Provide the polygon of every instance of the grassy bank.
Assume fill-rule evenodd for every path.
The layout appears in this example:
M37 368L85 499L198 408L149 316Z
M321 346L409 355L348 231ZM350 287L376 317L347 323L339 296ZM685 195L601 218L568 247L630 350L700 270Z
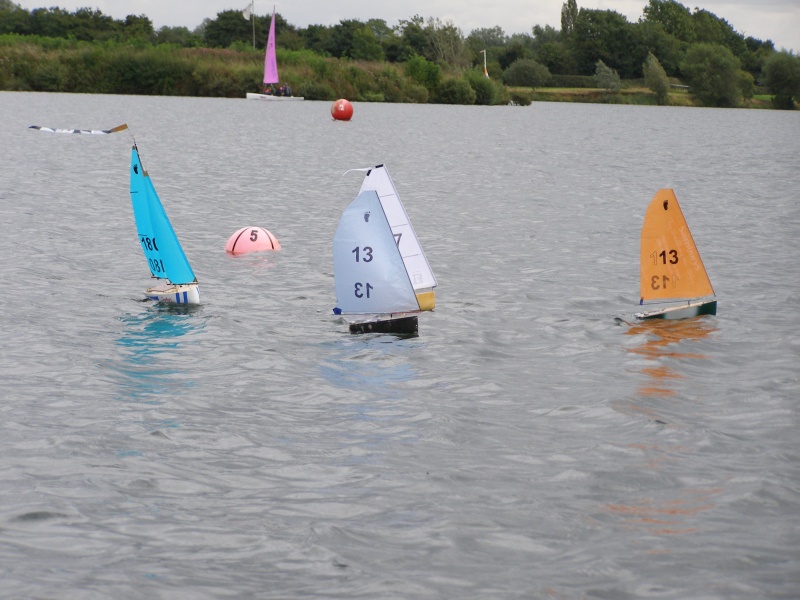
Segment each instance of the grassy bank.
M0 89L7 91L29 91L222 97L241 98L248 92L260 91L263 72L263 51L243 50L174 47L167 45L138 47L129 45L70 42L65 40L60 43L35 43L17 36L0 36ZM296 94L314 100L334 100L341 97L359 101L424 103L435 100L443 82L454 79L470 80L461 73L443 73L435 79L424 79L409 72L405 63L365 62L322 57L310 51L278 50L277 56L282 83L290 84Z
M259 91L263 72L263 52L246 47L238 49L185 48L165 44L154 46L147 44L84 42L71 40L0 35L0 90L244 98L247 92ZM509 88L494 80L484 79L481 70L443 71L439 66L418 57L407 63L370 62L324 57L307 50L294 51L278 49L278 60L282 82L290 85L296 94L311 100L333 100L341 98L365 102L480 104L526 104L532 101L579 102L654 105L656 96L640 81L625 81L617 93L586 87ZM670 93L669 104L675 106L699 106L685 88L676 88ZM770 95L758 95L744 103L745 107L772 108Z
M616 93L610 93L598 88L569 88L565 87L541 88L510 88L510 91L525 91L530 94L534 101L621 104L648 105L657 105L656 94L637 81L623 82L623 87ZM703 106L685 89L674 89L669 93L668 106L698 107ZM742 101L741 108L773 109L772 98L769 94L761 94Z

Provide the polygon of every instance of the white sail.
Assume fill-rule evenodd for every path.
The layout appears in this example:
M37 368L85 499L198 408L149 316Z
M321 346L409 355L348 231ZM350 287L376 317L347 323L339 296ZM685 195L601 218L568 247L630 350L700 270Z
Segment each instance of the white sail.
M359 194L344 211L334 237L334 275L338 309L345 314L384 314L419 311L419 304L377 192L372 189Z
M392 180L385 166L379 165L371 169L368 169L360 190L361 192L373 190L378 194L382 207L390 226L410 279L415 291L434 288L437 284L436 280Z

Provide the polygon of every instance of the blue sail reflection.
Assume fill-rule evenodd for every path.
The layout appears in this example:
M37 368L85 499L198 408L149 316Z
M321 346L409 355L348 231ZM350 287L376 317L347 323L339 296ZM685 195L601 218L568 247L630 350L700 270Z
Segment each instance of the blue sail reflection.
M190 341L185 339L203 329L204 321L196 318L192 308L161 310L157 306L141 313L122 316L120 320L124 326L123 334L115 343L120 349L121 362L115 369L123 376L119 384L122 391L119 399L148 404L162 404L170 398L183 394L195 384L180 377L185 371L168 355L183 351Z

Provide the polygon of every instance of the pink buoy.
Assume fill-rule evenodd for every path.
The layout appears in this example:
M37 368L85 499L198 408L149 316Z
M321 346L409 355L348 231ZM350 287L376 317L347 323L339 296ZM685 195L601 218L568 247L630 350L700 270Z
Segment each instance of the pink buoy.
M277 238L267 230L263 228L254 226L241 228L231 235L226 244L225 251L230 254L237 255L246 253L273 250L277 251L282 248Z
M331 108L331 114L335 120L349 121L353 114L353 108L351 103L345 99L339 99L334 102Z

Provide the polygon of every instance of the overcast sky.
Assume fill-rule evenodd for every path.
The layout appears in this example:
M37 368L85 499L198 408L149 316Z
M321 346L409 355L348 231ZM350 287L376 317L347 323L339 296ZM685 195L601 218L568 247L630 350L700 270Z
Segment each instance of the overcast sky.
M506 34L529 33L534 25L560 27L560 10L565 0L494 0L479 2L475 0L411 0L380 2L371 0L255 0L255 12L259 15L271 14L273 6L289 23L303 28L310 24L333 25L344 19L357 19L363 21L373 18L383 19L390 27L417 14L426 19L433 17L452 22L467 36L473 29L500 26ZM737 32L763 40L771 39L778 50L785 49L800 53L800 0L685 0L680 3L691 9L699 7L725 19ZM11 0L27 9L58 6L71 12L82 7L96 8L116 19L123 19L130 14L148 16L156 29L164 26L184 26L192 30L206 18L215 18L218 12L231 9L244 9L250 0L66 0ZM631 22L637 22L648 0L577 0L577 7L618 11Z

